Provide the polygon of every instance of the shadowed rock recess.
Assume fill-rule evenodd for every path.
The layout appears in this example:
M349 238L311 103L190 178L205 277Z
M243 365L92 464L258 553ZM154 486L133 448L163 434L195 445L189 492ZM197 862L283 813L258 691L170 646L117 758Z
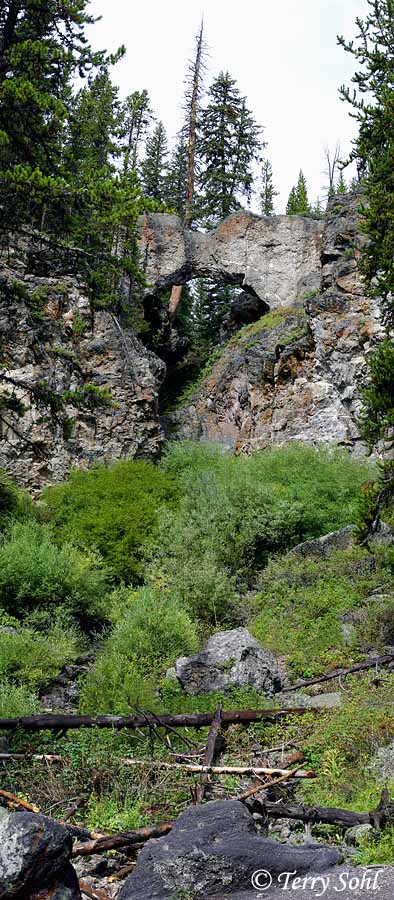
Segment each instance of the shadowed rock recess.
M242 211L231 216L208 234L183 230L176 215L148 214L141 220L140 247L148 285L145 302L162 305L161 290L202 275L243 287L247 295L256 299L256 309L267 311L259 320L243 327L223 343L221 355L184 407L161 418L159 400L171 347L157 349L162 358L146 349L130 324L120 320L109 310L93 310L85 287L69 259L45 259L45 251L16 242L0 255L0 462L20 483L33 488L64 479L72 466L87 467L96 461L129 456L155 457L161 450L165 429L175 437L209 440L243 451L296 440L345 445L363 452L355 419L359 410L359 389L367 377L367 357L382 335L378 305L366 297L356 267L362 241L357 213L358 195L333 198L324 221L282 216L265 219Z

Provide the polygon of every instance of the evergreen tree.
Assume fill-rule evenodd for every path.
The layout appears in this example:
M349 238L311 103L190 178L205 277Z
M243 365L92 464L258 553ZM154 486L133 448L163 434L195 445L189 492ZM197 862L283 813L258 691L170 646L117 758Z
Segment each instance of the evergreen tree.
M201 352L208 351L218 343L222 324L226 314L237 291L233 286L215 282L207 278L200 278L192 285L192 304L190 313L191 327L190 334L193 348Z
M151 198L157 202L164 203L166 198L166 178L168 147L166 133L162 122L159 122L150 137L148 137L146 144L145 157L141 165L141 181L143 190L146 196Z
M293 187L290 192L286 208L286 215L295 215L298 213L297 202L297 192L296 187Z
M288 200L286 212L289 215L311 216L311 208L309 204L307 190L306 179L301 169L300 171L297 186L292 188Z
M336 193L340 195L341 194L346 194L348 190L345 179L344 180L343 170L341 170L340 174L336 188Z
M181 132L177 143L173 151L166 176L165 191L165 200L169 207L173 209L180 218L184 219L186 207L187 175L187 168L188 164L187 153L187 146L183 132Z
M361 268L369 293L381 299L387 337L371 358L371 384L364 394L362 421L362 433L371 448L381 441L387 452L378 484L365 493L363 532L364 538L374 528L381 508L393 502L394 492L394 343L393 338L394 314L394 101L394 0L368 0L368 12L364 20L357 18L358 34L355 41L347 42L340 36L339 42L353 57L358 68L352 80L355 86L353 91L343 85L341 89L342 98L349 102L359 125L359 133L355 141L351 158L356 161L366 198L362 208L364 228L369 240L363 250Z
M253 163L260 159L262 144L260 131L235 82L228 73L221 72L212 85L208 93L208 104L201 115L199 145L201 164L199 184L201 194L200 205L200 219L206 227L211 227L234 211L239 209L243 198L250 202L253 189Z
M144 89L143 91L135 91L125 99L121 107L120 117L122 125L122 129L124 160L124 167L126 170L130 168L137 169L142 145L146 137L152 122L153 114L150 104L148 92Z
M34 211L34 203L40 203L51 193L55 195L60 192L67 174L63 168L62 141L65 123L72 104L72 80L76 74L83 77L106 61L105 54L93 52L85 36L85 27L95 21L87 12L88 0L33 0L4 0L0 13L0 181L4 192L8 188L8 198L13 190L16 198L22 199L20 215L30 216ZM14 224L17 209L14 204Z
M73 109L69 119L65 149L66 170L73 175L75 184L79 179L88 178L93 171L95 177L110 175L114 170L115 160L119 153L118 141L119 135L119 105L117 88L112 84L107 69L103 68L91 82L89 86L81 89L75 97Z
M274 189L273 180L273 172L271 162L267 159L263 159L261 173L261 189L260 193L261 207L261 211L263 215L268 216L274 215L274 199L279 193Z

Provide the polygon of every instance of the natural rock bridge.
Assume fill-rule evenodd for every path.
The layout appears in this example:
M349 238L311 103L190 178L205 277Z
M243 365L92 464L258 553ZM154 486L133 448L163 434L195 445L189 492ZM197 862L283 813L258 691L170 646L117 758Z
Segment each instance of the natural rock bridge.
M270 308L292 304L312 286L311 279L320 269L321 222L299 217L278 216L271 218L260 217L248 212L241 211L230 216L213 231L205 233L183 229L180 219L174 215L154 213L144 215L141 220L140 245L150 294L155 294L175 284L182 284L196 277L209 277L215 280L242 286L248 292L256 295Z

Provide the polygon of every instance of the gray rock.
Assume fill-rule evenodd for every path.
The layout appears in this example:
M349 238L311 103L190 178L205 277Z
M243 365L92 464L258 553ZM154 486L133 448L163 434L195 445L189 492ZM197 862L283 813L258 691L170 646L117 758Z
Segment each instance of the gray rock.
M129 324L124 323L106 309L91 311L88 291L76 276L58 274L57 278L26 275L27 261L23 275L0 258L0 331L7 353L3 363L3 373L12 379L14 397L26 406L23 416L11 411L7 417L11 427L3 427L0 451L0 467L6 468L21 485L35 489L56 481L64 480L72 467L86 468L96 462L111 461L125 456L154 457L158 455L163 441L159 412L159 392L167 370L164 362L144 347ZM111 404L95 410L81 409L70 403L63 412L74 423L68 430L39 403L33 391L44 382L57 394L80 389L87 382L110 392ZM9 385L0 383L0 397L6 395ZM33 390L26 405L26 384L32 386ZM49 270L53 273L57 262L51 259ZM13 295L16 281L20 288ZM29 249L21 247L25 257Z
M380 785L385 786L388 780L394 780L394 741L385 747L379 748L371 761L369 767Z
M371 824L367 823L355 826L346 830L345 835L345 839L346 843L350 845L357 846L364 843L367 839L371 837L373 833L373 828Z
M232 896L232 892L250 889L252 874L257 870L268 869L274 879L282 871L319 872L332 867L342 859L337 850L320 845L298 848L293 848L259 836L253 818L243 805L236 801L217 801L187 809L178 819L172 832L164 838L148 842L139 857L135 871L126 881L119 894L119 900L172 900L182 894L198 898L217 897L222 890L224 896Z
M282 689L283 683L276 659L271 651L265 650L245 627L217 633L209 639L203 652L192 657L182 657L177 660L175 666L176 675L186 693L195 695L227 690L232 687L250 686L271 696Z
M281 705L284 707L302 707L314 709L328 709L340 707L342 703L342 696L341 692L329 692L313 695L308 695L302 692L294 692L287 694L285 692L281 694Z
M327 558L334 552L340 550L345 550L352 546L353 540L353 526L349 526L314 539L304 542L291 549L290 554L302 558Z
M48 887L58 892L53 894L54 900L79 900L80 894L75 874L69 862L71 856L72 840L66 829L44 816L27 812L19 812L8 816L6 820L0 822L0 898L22 898L28 900L42 889Z

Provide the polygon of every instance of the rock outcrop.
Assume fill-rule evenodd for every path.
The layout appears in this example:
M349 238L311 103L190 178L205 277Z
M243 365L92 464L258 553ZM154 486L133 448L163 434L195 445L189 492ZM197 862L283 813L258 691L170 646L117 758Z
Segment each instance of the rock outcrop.
M270 697L283 689L283 680L276 660L271 651L264 649L245 627L217 633L208 640L203 652L191 657L182 657L177 660L175 666L175 674L185 692L192 695L206 694L215 691L225 691L233 687L252 687Z
M324 871L342 860L338 850L320 845L290 847L260 836L253 818L244 805L236 801L216 801L188 808L178 819L169 836L149 842L141 852L135 871L126 881L119 894L119 900L170 900L178 896L190 896L194 898L221 897L233 897L237 891L251 889L253 872L266 870L273 882L279 874L285 872L303 873Z
M367 358L382 336L378 304L366 296L356 267L362 241L357 210L359 198L355 195L332 198L321 233L315 225L314 238L319 259L307 252L306 260L314 265L298 284L297 292L281 293L281 303L274 293L270 305L273 311L232 337L187 406L169 417L169 425L179 438L216 441L233 448L246 451L295 440L315 443L338 444L363 452L356 420L360 407L360 389L366 382L368 374ZM288 227L298 228L298 219L288 219Z
M69 274L66 260L63 267L53 264L56 277L35 274L26 247L15 248L13 258L0 257L0 463L20 484L33 488L64 479L72 466L87 467L93 463L128 456L156 457L162 442L158 397L166 368L164 363L141 344L130 326L125 326L108 310L92 310L86 288L75 274Z
M208 234L183 230L177 217L160 214L145 215L141 224L141 248L149 287L144 302L147 328L157 337L155 354L146 349L131 325L121 321L108 309L93 310L85 287L76 273L75 260L61 259L44 247L16 243L11 253L0 253L0 463L22 484L34 489L66 478L72 466L86 467L97 461L129 456L156 457L164 439L162 425L178 438L211 440L243 452L293 440L343 445L363 453L356 419L360 408L359 390L368 377L367 358L382 336L378 304L366 296L356 268L362 242L357 211L359 200L356 194L332 198L326 218L320 222L299 217L262 218L246 212L236 213ZM222 353L184 408L161 419L158 398L166 375L166 361L171 367L186 351L170 321L161 299L161 290L199 275L242 286L245 290L224 324Z

